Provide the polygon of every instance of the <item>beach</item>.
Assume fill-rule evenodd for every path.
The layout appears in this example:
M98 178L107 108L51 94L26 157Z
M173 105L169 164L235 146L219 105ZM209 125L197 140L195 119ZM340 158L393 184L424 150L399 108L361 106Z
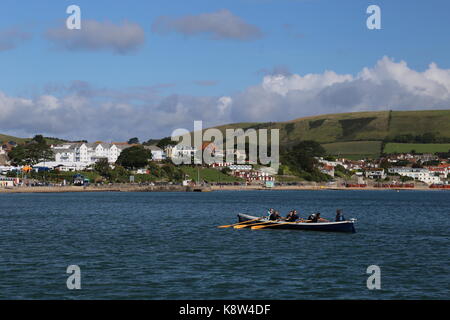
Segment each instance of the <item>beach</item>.
M426 186L416 186L413 188L389 188L369 186L363 188L339 186L315 185L311 184L299 185L282 185L269 188L259 185L224 185L192 186L170 185L152 186L144 185L122 184L113 184L115 185L93 186L33 186L25 186L6 188L0 188L0 193L56 193L79 192L190 192L197 191L201 192L220 191L258 191L300 190L334 190L338 191L345 190L376 191L385 190L401 190L434 191L443 189L432 189Z

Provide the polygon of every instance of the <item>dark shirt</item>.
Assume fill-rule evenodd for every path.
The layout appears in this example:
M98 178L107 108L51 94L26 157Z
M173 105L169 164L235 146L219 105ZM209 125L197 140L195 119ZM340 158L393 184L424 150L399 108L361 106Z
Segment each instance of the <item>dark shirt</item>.
M274 212L269 216L269 220L273 220L274 221L280 218L279 214L275 212Z
M297 221L299 218L299 216L297 214L293 213L292 213L288 215L286 219L286 221L291 222Z

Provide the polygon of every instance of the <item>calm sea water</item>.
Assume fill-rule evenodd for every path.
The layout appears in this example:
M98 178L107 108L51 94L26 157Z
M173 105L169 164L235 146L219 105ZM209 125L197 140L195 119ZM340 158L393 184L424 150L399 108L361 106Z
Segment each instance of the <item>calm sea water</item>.
M237 191L202 193L77 193L55 194L0 194L0 299L303 299L450 299L449 256L450 192L388 191ZM217 225L235 223L238 211L262 215L268 207L278 208L283 214L295 207L304 214L319 210L325 217L332 217L336 207L343 208L347 218L358 218L356 234L345 234L282 230L253 230L217 229ZM66 267L74 264L81 267L81 290L69 291L66 286ZM378 265L381 269L381 290L371 292L366 286L368 265Z

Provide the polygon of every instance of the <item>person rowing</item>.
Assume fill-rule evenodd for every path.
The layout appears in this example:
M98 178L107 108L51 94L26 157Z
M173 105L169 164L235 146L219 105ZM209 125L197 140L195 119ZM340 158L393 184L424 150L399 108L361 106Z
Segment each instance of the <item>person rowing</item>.
M269 216L269 220L274 221L276 221L281 219L281 217L278 211L274 210L273 210L271 214Z
M345 219L342 213L342 209L337 209L336 211L336 215L335 220L336 222L345 221Z
M316 223L319 222L329 222L329 221L325 219L320 217L320 213L318 211L317 213L311 214L308 218L309 221L308 222Z
M288 214L285 220L285 221L290 222L294 222L298 220L299 218L299 217L296 210L291 210Z

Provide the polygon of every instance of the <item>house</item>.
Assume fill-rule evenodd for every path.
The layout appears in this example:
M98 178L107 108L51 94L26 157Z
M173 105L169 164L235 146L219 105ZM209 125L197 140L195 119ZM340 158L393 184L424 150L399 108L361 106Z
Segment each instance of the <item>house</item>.
M365 171L365 175L367 178L374 179L379 179L381 180L386 178L387 176L387 175L384 169L380 168L370 168Z
M401 176L404 176L412 178L415 180L421 181L427 184L437 184L441 183L441 179L438 174L426 168L421 168L399 167L394 167L388 169L388 172L392 174L397 174Z
M184 145L180 144L179 145L171 146L170 145L166 147L165 152L167 156L168 157L172 159L175 158L184 158L191 159L197 155L198 150L194 147L188 145Z
M431 167L427 167L427 168L430 172L431 173L435 173L433 174L438 175L442 178L445 179L448 177L449 171L449 167L444 165L440 165L436 167L429 166Z
M335 167L339 165L343 166L346 170L348 168L348 164L347 164L343 161L336 159L336 161L334 161L326 160L321 157L320 157L316 159L319 160L317 161L323 165L325 165Z
M331 176L332 177L336 176L335 175L335 168L333 166L329 165L324 165L318 169L323 173Z
M150 145L152 146L144 146L145 149L150 151L152 155L152 160L155 161L162 161L166 159L167 158L166 155L165 151L156 146Z

